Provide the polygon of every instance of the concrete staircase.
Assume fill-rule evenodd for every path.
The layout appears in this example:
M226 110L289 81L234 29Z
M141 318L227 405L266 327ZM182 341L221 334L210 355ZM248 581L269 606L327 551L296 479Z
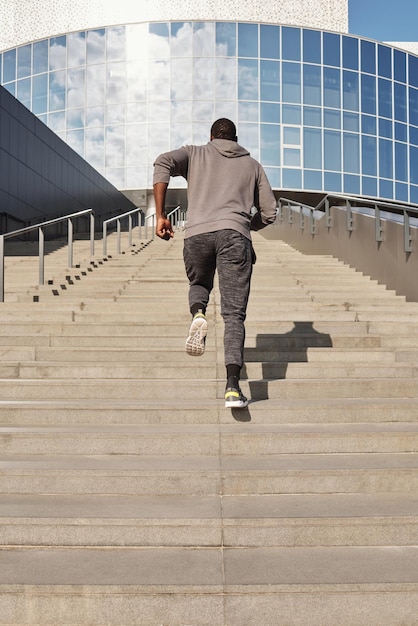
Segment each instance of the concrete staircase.
M171 242L145 241L122 254L89 261L86 242L79 244L80 267L63 271L63 249L47 257L52 284L34 289L33 261L8 258L6 301L0 307L0 625L119 626L395 626L418 625L418 304L410 303L330 257L306 257L283 243L253 236L257 256L247 322L246 365L241 387L252 399L248 409L231 411L223 408L224 375L220 299L216 288L208 311L209 329L206 354L199 359L188 357L183 348L188 329L187 288L182 262L182 235L179 231Z

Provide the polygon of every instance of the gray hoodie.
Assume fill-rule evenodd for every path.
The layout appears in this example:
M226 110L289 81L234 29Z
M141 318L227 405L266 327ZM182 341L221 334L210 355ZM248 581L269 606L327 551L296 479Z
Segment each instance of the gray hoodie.
M199 234L224 229L234 229L250 239L250 229L257 230L275 221L276 212L276 201L262 165L251 157L248 151L236 142L223 139L214 139L204 145L198 146L188 145L160 155L155 161L153 183L163 182L168 183L172 176L183 176L188 182L188 205L185 238ZM257 213L252 218L252 207L257 208Z

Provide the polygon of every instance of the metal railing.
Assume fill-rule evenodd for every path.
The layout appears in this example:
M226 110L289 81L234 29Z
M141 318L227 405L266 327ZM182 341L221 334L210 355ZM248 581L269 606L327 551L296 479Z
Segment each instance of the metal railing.
M283 220L283 206L287 205L289 209L299 210L301 231L306 228L305 217L309 216L310 235L316 235L315 221L316 218L325 216L327 229L332 227L331 207L337 205L346 209L346 230L352 232L354 228L353 211L361 209L370 209L375 220L375 242L382 242L384 231L383 223L384 219L383 214L386 213L398 216L403 225L404 235L404 249L406 253L412 251L411 242L411 217L418 218L418 205L401 203L396 201L381 201L374 198L369 198L338 194L327 194L315 207L283 197L279 197L277 216L279 220ZM293 223L292 211L288 210L288 222Z
M137 208L122 214L114 217L104 221L103 224L103 255L106 256L107 254L107 228L109 224L116 222L117 226L117 254L121 254L121 220L127 218L128 220L128 230L129 246L131 247L133 243L133 221L132 217L136 214L138 215L138 222L139 234L141 237L141 217L143 214L142 209Z
M38 254L39 262L39 285L44 285L44 260L45 254L44 247L44 229L48 227L62 222L67 221L68 231L68 267L73 268L73 219L84 216L90 215L90 255L94 256L94 214L92 209L85 209L85 210L43 222L43 223L23 228L0 235L0 302L4 302L5 263L5 240L33 231L38 230L38 234L39 250Z

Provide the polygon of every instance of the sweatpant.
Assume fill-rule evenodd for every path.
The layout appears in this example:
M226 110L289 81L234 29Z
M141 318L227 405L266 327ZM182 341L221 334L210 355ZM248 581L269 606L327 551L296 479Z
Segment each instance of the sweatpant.
M186 272L189 282L189 307L192 312L199 304L205 311L208 304L213 285L215 272L217 269L219 287L221 299L221 314L224 321L224 351L225 365L238 365L241 369L244 359L245 323L253 264L255 259L251 241L235 230L226 229L185 238L183 254Z

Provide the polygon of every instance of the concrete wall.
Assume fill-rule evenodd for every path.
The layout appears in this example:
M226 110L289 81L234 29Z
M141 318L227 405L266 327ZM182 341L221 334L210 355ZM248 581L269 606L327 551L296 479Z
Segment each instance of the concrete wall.
M92 208L98 216L125 212L135 207L129 200L95 170L54 133L2 87L0 87L0 208L2 233L28 224L82 210L86 208Z
M199 0L139 0L135 2L131 0L34 0L1 0L0 5L0 50L14 47L30 41L75 31L114 25L153 21L186 21L190 20L251 21L303 26L348 33L348 0Z
M411 301L418 301L418 228L411 228L412 252L404 252L404 229L402 224L383 220L383 242L376 242L374 218L353 212L353 231L347 230L347 217L345 208L331 207L332 226L327 229L325 217L315 220L316 234L311 236L309 218L305 218L305 227L302 231L299 213L293 212L293 223L289 223L288 210L287 206L283 210L283 221L277 220L275 224L262 231L268 239L281 239L306 254L330 254L402 295Z

